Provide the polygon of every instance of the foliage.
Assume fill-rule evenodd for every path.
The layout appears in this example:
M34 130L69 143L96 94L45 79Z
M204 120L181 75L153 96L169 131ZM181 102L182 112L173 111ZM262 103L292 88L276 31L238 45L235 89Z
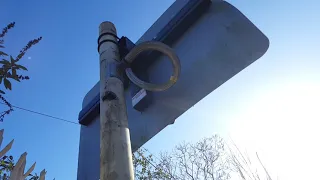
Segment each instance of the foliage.
M15 22L11 22L13 23L8 24L2 31L0 35L0 59L1 57L0 64L0 84L4 84L4 88L0 89L0 99L4 105L5 104L8 108L8 109L0 113L0 122L2 122L6 114L7 115L14 110L11 104L4 98L5 90L12 90L12 85L11 80L14 80L18 82L29 79L29 77L24 75L20 74L21 71L27 71L27 68L18 63L24 56L29 49L41 41L42 37L37 38L32 40L28 42L26 46L22 48L19 53L16 57L7 54L4 50L5 46L4 45L4 38L8 31L15 27Z
M0 87L0 99L1 103L6 105L9 108L0 113L0 121L1 123L6 115L10 114L13 110L12 104L8 102L4 96L6 90L12 90L12 85L11 81L14 80L20 82L23 80L28 80L30 76L26 76L22 74L21 75L21 71L27 71L27 68L19 64L20 61L31 47L35 45L41 41L42 37L37 38L30 41L22 48L17 56L9 55L3 50L5 49L4 42L4 38L8 31L15 27L15 22L12 22L5 27L0 34L0 84L4 84L4 87ZM4 155L3 157L0 157L0 177L4 180L9 179L10 173L15 166L15 164L13 156L8 156ZM30 180L37 180L40 178L36 173L35 175L29 174Z
M161 169L160 165L155 166L155 162L151 154L149 155L144 155L146 154L146 150L140 149L139 150L138 149L134 155L133 153L133 164L135 171L135 179L141 180L158 179L169 179L169 176Z
M8 173L10 173L10 170L11 172L14 166L14 163L13 156L3 156L2 158L1 156L0 169L0 175L4 177L3 178L2 180L6 179L8 176L9 178Z
M9 180L10 174L10 173L13 169L15 166L15 164L13 156L3 156L2 158L1 156L0 167L0 177L3 179L0 179L1 180ZM39 178L39 177L36 172L34 175L30 174L29 175L29 180L38 180Z
M133 162L135 170L135 179L142 180L201 180L228 180L237 176L243 180L273 180L257 154L256 155L258 162L254 164L252 159L250 159L248 155L240 151L238 147L234 144L234 148L233 148L223 141L223 139L216 135L209 138L205 138L196 143L183 143L175 147L172 152L161 153L159 158L154 159L155 156L147 155L147 149L139 149L133 156ZM261 167L259 172L256 168Z
M210 138L205 138L200 141L196 143L183 143L175 147L171 153L166 152L161 154L158 160L153 159L151 155L145 157L145 151L140 150L135 154L133 159L134 163L135 173L135 178L141 180L149 180L153 179L162 180L170 179L185 180L199 180L203 179L224 180L230 180L230 170L226 156L224 146L223 139L216 135Z
M239 175L242 180L264 180L262 179L268 180L272 180L271 176L266 168L263 164L258 155L258 153L256 153L257 162L251 159L248 154L241 151L236 144L233 143L233 144L232 148L230 145L229 150L229 161L230 159L231 166L234 170Z

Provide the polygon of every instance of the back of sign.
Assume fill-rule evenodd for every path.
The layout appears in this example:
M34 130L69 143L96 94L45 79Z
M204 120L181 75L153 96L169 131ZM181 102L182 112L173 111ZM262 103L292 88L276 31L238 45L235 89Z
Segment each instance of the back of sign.
M205 13L189 28L171 45L174 49L181 60L181 75L176 85L166 91L152 94L153 102L148 108L141 112L133 109L130 92L126 91L127 108L131 138L132 151L135 151L164 128L168 125L173 123L183 113L221 85L262 56L267 50L269 46L269 40L260 30L237 9L225 1L213 1L211 5ZM97 111L89 125L81 127L79 155L78 179L81 180L81 177L86 177L94 179L99 177L99 138L100 134L99 113ZM159 56L147 71L151 82L164 82L170 77L172 69L171 65L167 57ZM186 1L182 0L177 0L157 21L141 38L138 42L146 41L153 39L164 25L169 22L171 15L180 9ZM89 92L84 99L83 109L99 94L99 83L97 83Z

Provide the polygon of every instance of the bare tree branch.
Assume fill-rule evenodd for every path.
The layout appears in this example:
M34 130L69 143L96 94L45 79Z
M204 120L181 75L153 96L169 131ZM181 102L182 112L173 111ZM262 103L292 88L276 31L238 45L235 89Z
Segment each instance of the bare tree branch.
M171 153L166 152L160 153L160 158L156 162L153 158L151 163L156 164L156 168L152 168L152 165L148 164L143 161L144 157L140 156L134 160L135 171L139 171L136 174L136 179L158 179L165 180L169 179L180 180L202 180L206 179L219 180L229 180L231 171L227 164L227 160L225 156L224 149L224 143L219 136L214 136L210 138L205 138L200 141L196 143L182 143L174 148ZM150 176L148 176L146 171L141 171L141 166L154 172L149 172Z

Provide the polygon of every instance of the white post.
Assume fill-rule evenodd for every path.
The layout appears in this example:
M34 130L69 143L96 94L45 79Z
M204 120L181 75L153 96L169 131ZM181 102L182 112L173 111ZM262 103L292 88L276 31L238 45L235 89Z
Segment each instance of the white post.
M130 134L128 127L128 118L127 116L123 82L117 65L120 61L119 52L117 44L117 34L115 26L110 22L104 22L100 24L99 31L98 49L100 56L100 180L134 180L133 170Z

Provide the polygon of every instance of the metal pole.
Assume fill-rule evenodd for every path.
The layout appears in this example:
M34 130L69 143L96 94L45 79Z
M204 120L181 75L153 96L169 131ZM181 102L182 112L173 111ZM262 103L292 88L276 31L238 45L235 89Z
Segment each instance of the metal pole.
M110 22L104 22L100 24L99 29L98 49L100 56L100 180L134 180L133 170L130 134L128 127L128 118L127 116L123 82L121 77L121 73L117 65L120 61L119 52L117 44L117 33L114 24Z

